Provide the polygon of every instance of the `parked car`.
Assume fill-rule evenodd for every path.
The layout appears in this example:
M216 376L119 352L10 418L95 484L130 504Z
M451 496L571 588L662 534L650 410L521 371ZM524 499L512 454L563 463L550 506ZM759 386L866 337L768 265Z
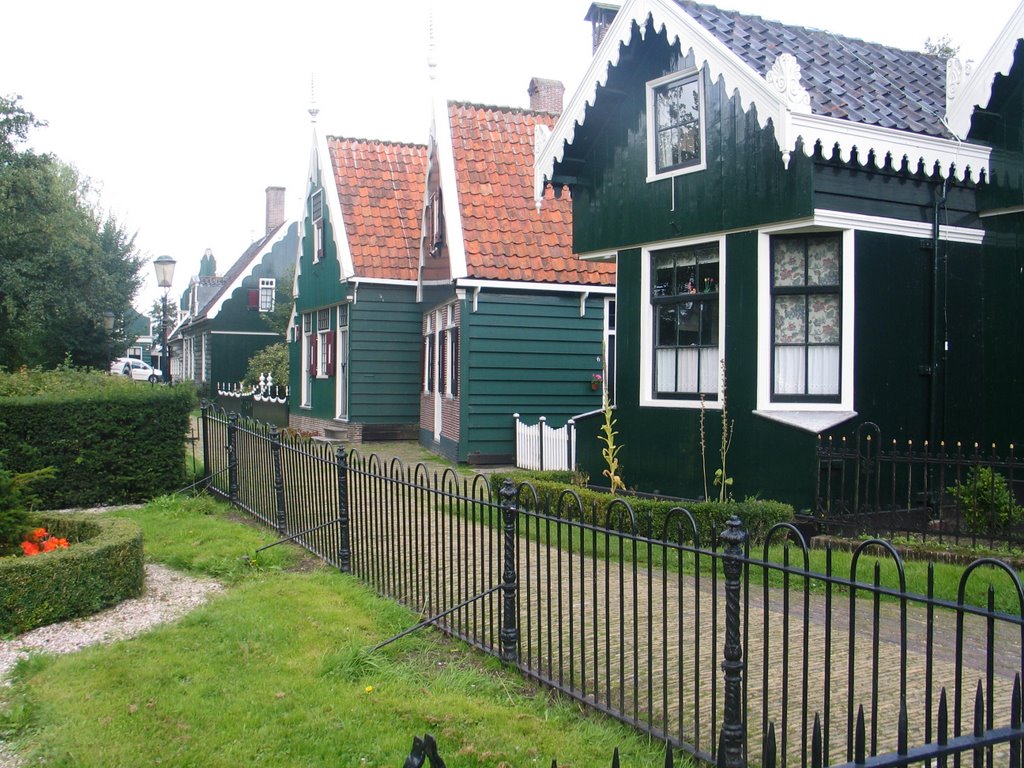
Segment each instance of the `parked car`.
M139 381L147 381L151 383L155 383L163 379L162 371L153 367L141 360L133 358L118 358L111 365L110 372L113 374L129 376L134 380Z

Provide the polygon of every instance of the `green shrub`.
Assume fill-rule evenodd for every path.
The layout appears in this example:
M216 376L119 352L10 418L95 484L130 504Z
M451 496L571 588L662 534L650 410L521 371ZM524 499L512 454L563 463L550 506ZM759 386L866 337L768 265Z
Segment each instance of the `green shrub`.
M277 343L268 346L258 351L248 360L246 376L243 383L248 386L253 386L259 383L260 375L270 372L276 385L287 386L289 379L289 354L288 345L284 343Z
M573 491L580 497L585 521L604 527L610 527L629 532L631 526L627 518L619 512L609 513L609 507L615 500L627 502L633 511L636 533L658 539L691 540L688 535L680 536L679 527L673 524L666 532L666 521L672 508L682 507L692 514L697 524L701 546L711 546L714 533L724 531L725 523L733 514L741 520L752 544L762 543L768 531L776 523L793 521L795 514L793 507L781 502L751 498L740 501L668 501L603 493L580 487L571 487ZM490 479L492 498L497 499L503 481L507 478L518 484L528 482L537 493L540 510L548 509L553 516L577 516L575 505L559 513L558 502L569 485L573 473L538 473L513 472L492 474Z
M980 466L971 466L963 483L959 481L947 489L957 502L961 521L969 533L992 535L1005 532L1019 524L1024 516L1024 511L1015 501L1005 477L988 467Z
M139 502L180 489L185 483L184 446L190 412L196 401L191 386L156 386L96 372L64 370L56 372L24 371L0 375L0 449L7 469L17 474L54 466L57 476L41 481L32 488L39 498L40 508L82 507L102 504Z
M12 556L0 558L0 634L18 633L59 621L92 614L121 601L141 594L144 582L143 544L141 528L132 520L94 517L90 515L34 514L30 517L32 526L47 528L51 534L68 539L71 547L32 557Z

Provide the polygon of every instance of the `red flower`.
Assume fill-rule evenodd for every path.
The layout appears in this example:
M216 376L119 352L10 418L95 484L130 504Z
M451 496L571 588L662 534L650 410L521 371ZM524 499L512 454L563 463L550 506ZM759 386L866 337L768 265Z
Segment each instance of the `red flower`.
M49 552L59 548L68 548L69 544L66 539L53 536L44 528L37 528L31 532L25 540L20 545L25 556L34 556L45 552Z
M31 556L38 555L40 552L39 548L36 544L29 541L23 541L20 545L26 557L27 556Z
M46 528L37 528L31 533L30 540L37 543L48 536L48 532Z

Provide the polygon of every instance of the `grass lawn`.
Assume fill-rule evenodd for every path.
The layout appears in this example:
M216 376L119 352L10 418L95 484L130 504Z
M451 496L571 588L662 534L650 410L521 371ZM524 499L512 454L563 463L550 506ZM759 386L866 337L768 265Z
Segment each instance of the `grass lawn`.
M615 746L620 748L623 768L664 765L664 748L622 726L526 683L520 675L432 630L424 630L371 654L365 649L416 622L414 613L377 597L358 580L322 566L291 546L274 547L250 561L254 549L273 540L272 535L240 521L227 506L206 499L164 498L141 509L108 513L129 516L143 525L147 558L194 574L219 578L229 588L184 618L127 641L62 656L35 656L16 667L13 687L0 689L0 734L35 765L64 766L377 766L398 768L408 754L413 736L432 732L449 767L547 766L608 766Z

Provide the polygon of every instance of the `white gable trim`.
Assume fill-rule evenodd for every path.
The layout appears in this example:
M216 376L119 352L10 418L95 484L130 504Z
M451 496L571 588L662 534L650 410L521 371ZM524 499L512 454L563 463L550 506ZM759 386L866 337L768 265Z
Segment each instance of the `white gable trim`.
M265 256L269 254L277 243L286 235L293 222L286 222L280 226L276 237L267 241L264 245L252 258L244 271L240 272L234 281L223 289L218 297L209 307L206 312L206 318L211 320L216 317L226 301L231 298L235 290L241 287L244 280L252 275L254 266L260 264Z
M450 112L447 100L439 97L434 99L434 116L433 120L434 138L437 154L436 160L440 174L439 179L445 224L445 232L451 276L453 280L466 277L468 273L460 199L460 193L455 166Z
M914 166L922 158L930 172L933 162L940 161L944 174L955 161L958 175L969 164L976 178L988 165L988 149L973 147L969 159L961 142L854 123L841 119L811 115L799 77L799 69L787 54L780 55L766 78L759 75L672 0L627 0L610 27L587 72L560 118L549 140L535 162L535 201L542 202L545 182L552 177L554 165L563 158L565 145L573 143L577 126L584 123L586 106L595 104L597 88L607 82L609 68L618 65L620 46L629 43L634 21L643 34L649 17L656 29L664 29L670 42L679 42L683 54L692 49L697 69L707 68L711 83L723 78L728 92L736 91L745 110L754 105L759 123L763 127L770 118L786 166L801 137L804 152L810 156L817 141L821 141L826 155L831 155L833 146L838 143L845 158L855 146L863 159L873 148L880 164L890 152L897 168L905 154Z
M333 240L335 244L339 265L340 281L343 282L355 275L355 270L340 202L337 177L334 170L326 137L318 137L316 141L317 155L315 163L311 165L311 172L307 192L307 201L317 182L314 169L319 169L327 201Z
M997 73L1007 74L1011 68L1017 43L1024 35L1024 2L1021 2L979 65L967 74L958 59L951 59L947 64L947 127L957 136L964 137L970 129L971 118L975 106L983 107L988 103L994 78Z
M558 293L608 295L615 295L615 286L531 282L523 281L510 281L475 279L460 279L457 284L457 289L464 290L469 288L477 290L486 289Z

